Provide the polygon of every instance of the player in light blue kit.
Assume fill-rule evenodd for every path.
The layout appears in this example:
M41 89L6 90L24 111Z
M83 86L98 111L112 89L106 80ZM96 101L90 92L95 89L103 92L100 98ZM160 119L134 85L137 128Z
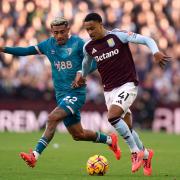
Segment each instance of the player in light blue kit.
M57 126L59 122L63 121L68 131L72 136L74 140L80 141L90 141L108 144L110 148L114 153L117 159L120 159L120 149L118 145L118 140L116 134L113 133L109 135L104 134L99 132L95 132L88 130L82 128L80 120L80 108L84 105L85 101L86 93L86 87L84 86L74 89L72 88L72 84L74 80L78 77L78 72L82 67L83 53L83 49L84 41L80 38L76 36L69 36L69 30L70 30L68 22L66 19L58 17L53 20L51 24L51 29L53 36L35 46L23 47L0 47L0 52L12 54L18 56L22 56L39 54L43 54L47 56L51 64L52 72L52 77L54 85L57 103L57 107L49 114L46 128L42 136L38 142L34 151L30 150L30 153L25 153L23 152L19 154L25 162L31 167L35 167L38 157L47 146L50 142L54 135ZM94 64L91 69L91 72L96 69L96 64Z

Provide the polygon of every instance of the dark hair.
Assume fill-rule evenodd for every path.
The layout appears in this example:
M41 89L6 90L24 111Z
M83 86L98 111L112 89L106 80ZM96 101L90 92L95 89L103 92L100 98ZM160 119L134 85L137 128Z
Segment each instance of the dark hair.
M100 23L102 22L102 19L100 15L96 13L90 13L87 15L86 16L84 20L84 22L92 21L96 21Z

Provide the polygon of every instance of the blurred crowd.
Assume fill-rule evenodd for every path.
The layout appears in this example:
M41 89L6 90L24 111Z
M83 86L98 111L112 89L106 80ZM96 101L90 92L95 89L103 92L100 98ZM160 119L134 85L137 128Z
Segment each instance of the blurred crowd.
M153 63L153 57L147 46L130 44L135 62L140 83L140 88L138 98L136 102L136 110L140 112L144 117L148 116L152 113L156 103L159 102L164 104L175 103L180 103L180 5L179 0L84 0L19 0L0 0L0 46L25 46L34 45L50 36L50 23L53 18L59 16L63 16L69 20L71 24L71 33L80 35L85 41L89 38L82 26L82 21L86 14L93 11L102 15L105 27L110 30L114 28L131 31L145 35L150 36L155 39L161 51L172 57L172 61L164 70ZM0 54L0 97L13 97L33 99L42 98L48 100L54 99L53 90L53 85L51 79L51 72L50 65L46 57L42 56L16 57L6 54ZM101 85L99 83L99 75L96 73L88 77L87 86L88 90L87 99L96 103L100 103L104 102ZM142 109L148 109L147 113Z

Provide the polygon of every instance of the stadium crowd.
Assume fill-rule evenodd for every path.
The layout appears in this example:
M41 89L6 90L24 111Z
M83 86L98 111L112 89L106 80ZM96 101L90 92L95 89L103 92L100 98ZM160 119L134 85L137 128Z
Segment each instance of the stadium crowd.
M88 36L84 29L82 29L82 20L88 12L96 11L104 17L104 21L105 27L110 30L114 28L131 31L145 35L150 36L155 39L160 49L166 54L172 57L173 61L163 70L158 66L153 63L153 56L147 47L140 45L136 45L130 44L135 62L140 83L139 94L136 103L136 110L142 113L142 117L149 117L153 112L156 102L160 102L164 104L175 103L180 103L180 5L179 0L88 0L84 1L80 0L45 0L41 1L37 0L0 0L0 46L25 46L34 45L50 36L50 23L53 18L57 16L63 16L69 20L71 24L71 33L80 35L83 39L87 40ZM50 64L47 59L43 56L16 57L6 54L0 54L0 98L7 97L34 99L42 98L48 101L54 98L53 91L53 85L51 79L51 75ZM96 103L104 102L101 85L99 83L99 77L97 72L88 77L87 86L88 90L87 97L87 101L92 101ZM142 109L147 109L147 111L142 111Z

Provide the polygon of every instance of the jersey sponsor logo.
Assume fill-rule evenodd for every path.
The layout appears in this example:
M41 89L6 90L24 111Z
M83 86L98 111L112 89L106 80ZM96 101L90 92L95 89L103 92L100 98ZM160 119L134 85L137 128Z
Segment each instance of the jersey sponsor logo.
M67 51L69 55L72 53L72 48L67 48Z
M60 62L54 62L54 65L59 72L61 70L61 66Z
M72 62L70 61L61 61L55 62L54 60L54 65L55 67L58 71L67 69L71 69L72 67Z
M97 51L94 47L92 50L92 54L96 53Z
M103 55L97 56L94 57L97 62L102 61L105 59L112 57L118 54L119 54L119 49L115 49L109 52L101 54Z
M115 42L114 42L113 38L111 38L107 40L107 42L109 46L110 47L114 47L115 46Z

